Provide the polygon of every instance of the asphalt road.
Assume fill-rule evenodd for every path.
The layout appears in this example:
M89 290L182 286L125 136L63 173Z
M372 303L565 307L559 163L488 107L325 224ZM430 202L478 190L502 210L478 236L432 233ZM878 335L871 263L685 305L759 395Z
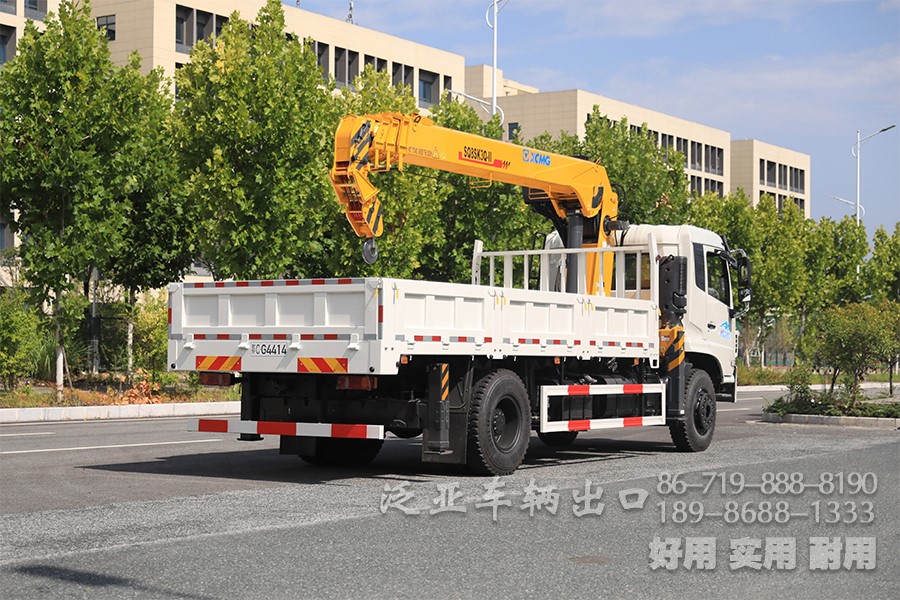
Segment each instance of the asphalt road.
M766 393L744 394L736 405L720 404L716 438L709 451L697 454L674 453L665 427L581 435L569 450L553 451L534 438L524 466L502 482L496 521L490 506L483 506L491 479L472 477L462 469L421 464L419 440L389 439L378 458L366 469L344 470L310 467L296 458L277 455L277 438L246 444L228 435L188 433L186 418L0 426L0 598L88 598L473 597L523 596L641 598L898 598L900 530L900 433L888 430L757 424ZM428 512L440 507L441 490L466 512ZM574 514L603 504L602 514ZM528 506L549 500L531 515ZM586 502L585 489L600 498Z

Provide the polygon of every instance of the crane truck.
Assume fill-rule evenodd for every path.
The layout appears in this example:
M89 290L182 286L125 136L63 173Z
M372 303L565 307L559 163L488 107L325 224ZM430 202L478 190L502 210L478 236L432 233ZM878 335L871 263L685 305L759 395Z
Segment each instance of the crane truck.
M237 434L248 441L280 435L280 451L317 465L360 466L376 457L388 432L404 439L422 435L421 457L424 462L465 465L478 474L508 475L521 465L534 433L547 446L567 446L580 432L627 427L667 426L679 451L705 451L714 436L717 401L735 401L736 318L750 300L750 265L746 256L715 233L692 226L631 225L618 219L619 195L601 164L444 128L419 114L383 113L343 118L336 132L331 184L352 228L361 239L364 260L377 261L377 240L385 227L380 198L370 175L409 165L467 175L487 185L499 181L523 187L524 201L551 222L554 229L542 249L486 251L482 242L474 241L471 283L364 277L170 283L168 361L172 371L199 371L202 384L241 385L241 420L199 419L196 430ZM733 301L732 274L737 273L740 303Z

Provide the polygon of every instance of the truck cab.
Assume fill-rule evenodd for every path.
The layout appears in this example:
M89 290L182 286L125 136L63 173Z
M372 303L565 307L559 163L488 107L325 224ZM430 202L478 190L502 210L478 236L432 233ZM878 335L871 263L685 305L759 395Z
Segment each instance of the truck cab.
M732 278L737 275L738 265L746 262L741 256L732 256L725 240L720 236L708 230L693 226L638 225L629 227L622 240L624 244L644 244L651 232L656 238L660 256L674 255L687 257L686 293L687 311L684 318L686 359L696 368L700 368L707 372L715 385L717 400L735 402L737 338L736 318L739 313L732 290ZM750 286L748 281L740 283L741 287Z

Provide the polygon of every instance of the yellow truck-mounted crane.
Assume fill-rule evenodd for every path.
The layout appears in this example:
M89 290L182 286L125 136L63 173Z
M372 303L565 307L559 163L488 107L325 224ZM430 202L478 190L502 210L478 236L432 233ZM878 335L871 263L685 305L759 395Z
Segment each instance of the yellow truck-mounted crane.
M581 159L532 149L438 126L424 116L390 112L361 116L349 115L341 120L335 136L334 166L330 174L332 185L353 229L358 236L364 238L363 257L370 264L378 258L374 239L382 235L384 224L378 190L369 179L369 175L409 164L470 176L484 185L499 182L522 186L525 191L525 202L553 221L568 248L595 248L613 244L612 229L617 227L618 198L603 166ZM593 293L599 280L597 254L586 257L587 289ZM570 265L567 288L570 292L578 269ZM609 290L612 262L606 260L606 294Z
M749 263L718 234L692 226L630 225L617 220L619 198L601 165L438 127L422 116L388 113L343 119L336 134L331 182L355 232L364 239L364 258L372 263L377 257L374 241L384 229L378 194L368 175L409 164L523 186L526 202L555 224L564 248L487 251L475 240L471 283L364 277L170 283L168 363L172 370L199 371L202 383L225 386L241 381L241 420L200 419L198 431L239 434L245 442L280 435L280 451L316 465L362 465L376 457L388 432L400 437L422 436L421 457L424 462L467 465L478 474L511 474L523 461L534 433L548 446L566 446L581 432L627 427L668 426L675 446L682 451L702 451L713 441L717 401L735 399L736 308L729 273L737 268L743 302L749 301ZM538 285L532 285L531 264L539 261ZM565 269L565 289L555 278Z

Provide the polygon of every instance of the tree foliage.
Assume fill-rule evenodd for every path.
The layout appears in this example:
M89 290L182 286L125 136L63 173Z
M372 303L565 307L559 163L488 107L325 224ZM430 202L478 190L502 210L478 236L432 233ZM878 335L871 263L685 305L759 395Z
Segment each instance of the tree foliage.
M200 232L195 243L198 257L217 278L270 278L288 275L301 276L317 274L324 246L321 237L325 203L334 203L327 179L334 120L330 86L324 82L313 51L298 40L286 36L283 9L278 0L269 0L252 25L234 13L214 42L202 41L192 47L190 62L178 71L174 134L186 196Z
M895 224L893 233L889 235L885 229L881 227L877 229L874 235L872 254L866 264L864 271L864 279L868 293L874 300L890 300L896 302L900 301L900 222Z
M834 306L822 312L817 319L817 328L819 332L813 355L817 365L830 369L832 374L832 389L839 374L844 373L852 378L851 391L852 401L856 401L858 394L858 384L865 374L887 360L896 349L895 328L891 326L898 317L897 307L887 303L877 306L870 303L854 303L841 306ZM885 315L893 316L893 319L884 320Z
M22 378L31 374L34 369L34 356L41 338L39 313L23 289L16 287L0 290L0 326L0 383L8 389L14 389Z
M144 179L136 171L146 154L139 132L144 118L138 104L145 96L143 89L158 84L158 74L146 79L140 75L136 57L121 69L110 62L106 38L90 16L90 4L67 1L61 2L58 16L48 15L45 32L40 33L32 22L27 23L17 56L0 70L0 151L4 189L0 209L8 219L23 241L20 251L25 276L45 303L87 278L94 266L102 270L113 264L124 244L129 226L130 198L139 192Z

